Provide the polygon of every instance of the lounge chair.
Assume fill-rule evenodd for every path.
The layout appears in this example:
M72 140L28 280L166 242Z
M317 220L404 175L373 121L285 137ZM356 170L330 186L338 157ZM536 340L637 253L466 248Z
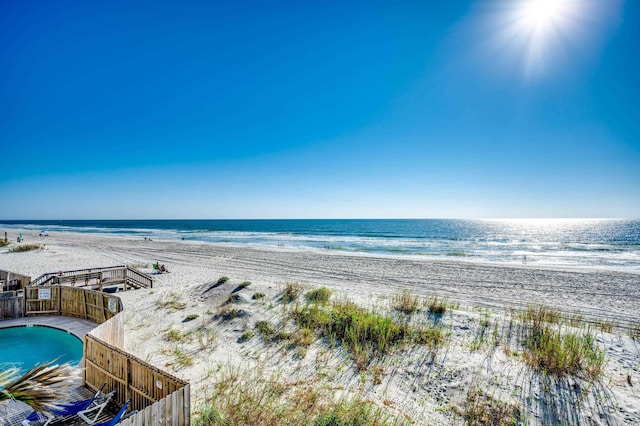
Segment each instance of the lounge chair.
M58 421L78 415L79 412L84 411L92 411L96 409L103 410L115 392L103 394L102 391L106 384L106 382L96 393L93 397L88 399L62 404L56 409L49 412L41 413L34 411L21 423L24 426L31 426L31 422L40 422L45 421L41 426L47 426L53 421Z
M129 405L130 401L126 401L117 414L110 420L106 422L97 424L94 424L94 426L113 426L120 422L125 416L124 415ZM129 413L132 414L134 413Z

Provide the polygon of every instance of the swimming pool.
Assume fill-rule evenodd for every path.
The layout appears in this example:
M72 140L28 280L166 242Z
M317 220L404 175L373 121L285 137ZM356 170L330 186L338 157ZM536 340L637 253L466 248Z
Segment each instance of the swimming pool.
M21 326L17 327L0 328L0 369L15 367L26 370L37 364L55 360L59 363L69 362L75 365L81 361L83 354L83 346L82 341L73 335L64 331L50 327L42 326Z

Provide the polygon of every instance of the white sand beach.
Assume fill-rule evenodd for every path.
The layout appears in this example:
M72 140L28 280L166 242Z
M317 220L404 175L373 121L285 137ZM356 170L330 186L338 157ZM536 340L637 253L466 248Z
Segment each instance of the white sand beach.
M35 277L47 272L127 264L153 276L154 289L118 292L125 305L126 347L137 356L192 382L192 410L196 413L211 391L220 372L232 365L250 369L259 365L267 371L278 372L291 381L320 379L334 387L337 397L356 392L420 425L464 424L464 406L470 388L479 387L496 400L518 406L529 424L594 424L611 425L640 424L640 341L633 339L633 326L640 323L640 275L627 273L590 270L553 270L524 265L516 267L473 263L465 260L441 261L415 258L351 255L329 251L307 251L285 248L263 248L177 241L149 241L138 238L55 232L46 237L22 229L26 243L44 244L44 250L10 254L7 248L0 248L0 268ZM294 351L283 343L266 342L257 335L243 343L238 338L262 319L282 327L284 307L280 299L286 283L297 283L310 289L323 286L333 290L333 300L350 300L360 305L391 312L390 300L405 289L425 300L438 296L451 305L438 321L448 338L432 360L420 346L403 347L381 362L383 374L379 381L356 370L349 354L341 348L330 348L319 338L305 352ZM512 356L517 338L510 338L514 315L510 309L521 310L532 304L558 309L567 318L581 314L583 327L594 331L597 345L605 351L604 375L592 384L570 378L554 381L552 386L523 363L521 356ZM245 280L252 285L235 292L246 316L226 321L216 315L234 290ZM178 342L167 340L167 330L185 331L185 338ZM200 326L212 331L204 339L186 336ZM411 322L430 322L423 304ZM150 266L157 261L166 265L170 272L158 275ZM225 285L215 285L222 275L231 278ZM251 299L258 292L266 294L262 300ZM192 321L183 321L191 314L199 316Z

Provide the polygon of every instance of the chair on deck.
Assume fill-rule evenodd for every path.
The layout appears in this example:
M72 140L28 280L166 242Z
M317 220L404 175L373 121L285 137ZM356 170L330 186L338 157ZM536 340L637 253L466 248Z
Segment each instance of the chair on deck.
M103 423L95 424L92 426L114 426L126 417L128 417L136 413L137 411L130 413L126 416L125 417L125 413L129 405L130 401L126 401L117 414L112 419L108 421Z
M97 409L101 412L108 403L115 392L104 394L101 392L106 385L106 382L96 393L93 397L88 399L62 404L56 409L49 412L41 413L34 411L21 423L24 426L31 426L31 422L40 422L45 421L42 426L46 426L54 421L58 421L76 416L82 411L88 412ZM93 422L86 421L91 425Z

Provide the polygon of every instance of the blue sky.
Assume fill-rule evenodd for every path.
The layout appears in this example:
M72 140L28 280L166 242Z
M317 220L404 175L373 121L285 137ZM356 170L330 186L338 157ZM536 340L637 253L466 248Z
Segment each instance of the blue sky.
M567 7L533 23L528 7L532 0L360 2L352 1L316 2L10 1L0 3L0 180L0 219L131 218L309 218L640 217L640 1L558 0Z

